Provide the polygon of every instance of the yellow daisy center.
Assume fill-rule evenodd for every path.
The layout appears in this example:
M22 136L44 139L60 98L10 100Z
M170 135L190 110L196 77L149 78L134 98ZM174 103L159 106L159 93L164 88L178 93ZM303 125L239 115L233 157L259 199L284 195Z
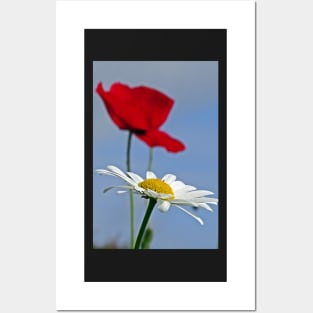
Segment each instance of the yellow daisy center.
M163 181L157 178L148 178L150 179L146 179L138 184L140 188L148 189L152 190L158 193L173 195L170 197L163 200L170 200L174 199L174 193L170 185L169 185Z

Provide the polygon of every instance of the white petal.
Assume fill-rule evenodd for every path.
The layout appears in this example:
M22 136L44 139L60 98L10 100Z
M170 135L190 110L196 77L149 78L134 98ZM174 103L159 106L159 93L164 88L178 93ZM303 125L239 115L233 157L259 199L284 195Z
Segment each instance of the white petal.
M186 185L181 181L174 181L174 182L170 184L170 185L174 192L185 187Z
M140 187L137 185L133 187L135 188L134 189L139 192L142 193L146 192L145 191L145 189Z
M175 206L183 211L194 218L195 219L202 225L204 224L203 220L197 216L193 214L187 210L177 205L175 205Z
M172 174L165 174L167 175L163 176L162 180L166 183L170 185L171 184L176 180L176 176Z
M104 169L98 169L97 168L96 173L103 175L111 175L116 176L112 174L113 173L109 171Z
M117 177L122 179L127 182L131 181L128 177L124 175L125 176L122 176L113 172L103 169L97 169L96 172L97 173L101 175L107 175Z
M146 174L146 178L149 179L153 178L157 178L155 174L151 171L147 171Z
M143 178L136 174L132 172L127 172L127 173L137 184L143 181Z
M166 201L161 201L163 200L159 201L158 202L158 208L161 210L159 211L166 212L168 211L170 206L170 202Z
M132 186L128 186L120 185L118 186L110 186L104 189L103 192L104 193L105 193L114 188L122 188L126 189L130 190L128 189L133 189L133 188ZM129 191L124 191L127 192Z
M175 199L174 201L178 203L184 203L182 202L191 203L197 203L195 204L206 203L217 204L218 200L219 199L203 197L195 198L190 198L190 200L187 196L187 198L183 197L185 195L183 195L179 197L176 195L175 194Z
M158 198L166 200L169 199L173 198L173 195L171 194L158 193L158 197L157 195Z
M200 204L187 199L176 199L176 198L172 201L170 201L174 204L179 204L189 206L193 206L198 207L199 205Z
M184 185L186 186L182 189L186 192L186 191L190 192L188 191L193 191L197 189L197 188L191 185Z
M111 165L107 167L110 171L104 170L96 170L97 173L102 174L110 175L118 177L122 179L127 182L133 186L134 186L137 184L132 180L124 173L121 170L114 166Z
M186 194L186 193L191 191L196 190L196 187L189 185L185 185L184 187L176 189L174 187L174 189L172 188L175 194L180 195Z
M127 193L129 192L124 190L120 190L115 193L119 194Z
M126 174L118 168L116 166L110 165L106 167L108 168L108 169L113 172L122 176L126 176Z
M174 191L178 193L183 192L187 192L192 191L198 189L195 187L190 185L186 185L182 182L178 183L180 184L174 184L177 182L174 182L171 186Z
M144 189L144 193L149 196L154 198L158 198L158 193L150 189L146 189L145 191Z
M171 194L159 193L154 191L150 189L146 189L145 191L145 188L143 192L149 196L157 199L166 200L171 198L174 196Z
M213 210L210 206L205 203L202 203L198 204L198 207L201 207L208 210L209 211L213 212Z
M198 198L185 199L185 200L189 200L193 202L200 203L206 203L217 204L218 200L219 199L214 198L200 197Z
M206 190L194 190L196 191L192 191L185 194L185 198L192 198L201 197L209 195L212 195L213 193L213 192Z

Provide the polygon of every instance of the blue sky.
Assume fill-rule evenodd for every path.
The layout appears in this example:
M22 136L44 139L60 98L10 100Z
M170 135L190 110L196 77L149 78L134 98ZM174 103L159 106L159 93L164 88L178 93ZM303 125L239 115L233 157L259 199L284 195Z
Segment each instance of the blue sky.
M119 82L126 84L132 87L142 85L148 86L159 90L165 93L175 101L174 106L167 120L160 128L179 140L183 141L186 146L186 150L175 154L169 153L163 148L154 148L154 159L152 169L159 178L168 173L174 173L178 179L199 189L211 190L215 193L214 197L218 197L218 61L93 61L93 82L94 90L101 80L105 90L109 89L112 83ZM130 219L129 198L127 194L119 195L113 190L103 195L102 190L110 185L117 185L121 182L117 178L99 175L95 173L96 169L106 168L107 165L114 165L126 172L126 145L128 132L119 130L111 120L98 94L94 91L93 100L93 150L94 154L93 165L94 171L93 206L93 228L94 244L98 246L114 241L121 246L128 246L130 236ZM218 206L213 205L214 213L201 209L186 208L201 217L205 223L202 227L196 220L173 206L165 214L154 208L149 224L155 233L150 248L177 249L217 249L218 235ZM149 151L146 144L134 137L132 144L131 159L132 171L144 176L147 168ZM139 228L145 212L144 202L139 196L135 197L136 234Z

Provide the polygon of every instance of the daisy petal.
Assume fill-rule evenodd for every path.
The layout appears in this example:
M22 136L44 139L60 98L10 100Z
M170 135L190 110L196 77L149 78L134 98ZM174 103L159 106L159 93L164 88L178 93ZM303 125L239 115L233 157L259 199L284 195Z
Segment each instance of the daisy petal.
M103 190L103 193L105 193L114 188L121 188L130 189L134 189L130 186L124 186L121 185L117 186L112 186L108 187ZM127 192L129 191L124 191Z
M177 190L173 189L175 194L179 195L184 194L191 191L196 190L196 187L189 185L185 185L184 187L176 189Z
M127 173L137 184L143 181L143 178L136 174L132 172L127 172Z
M188 199L188 198L184 200L190 201L189 200L193 202L200 203L206 203L217 204L218 200L219 199L213 198L204 197L201 197L197 198L192 198Z
M113 172L122 176L126 176L125 173L123 173L120 169L115 166L111 165L110 165L106 167L108 168L108 169Z
M132 180L128 177L128 176L115 166L110 165L106 167L111 171L103 170L96 170L97 173L101 174L112 175L120 178L127 182L133 186L137 184Z
M112 186L105 188L103 191L103 193L105 193L114 188L116 188L116 186Z
M183 211L194 218L195 219L202 225L204 224L203 220L199 217L193 214L187 210L177 205L175 205L175 206Z
M199 205L200 204L187 199L176 199L176 198L171 202L174 204L179 204L183 205L190 206L198 207Z
M145 189L140 187L136 185L135 187L134 185L134 189L140 193L144 193L145 191Z
M170 202L168 201L158 201L159 206L158 204L158 206L159 210L163 212L167 212L168 211L170 206Z
M103 175L113 175L113 173L107 170L103 169L98 169L97 168L96 173Z
M206 190L197 190L193 191L186 193L185 197L188 198L192 198L201 197L209 195L212 195L213 193L213 192Z
M201 207L209 211L213 212L213 210L210 206L205 203L201 203L197 206L200 207Z
M171 184L176 180L176 176L172 174L167 174L163 176L162 181L163 181L168 184L170 185Z
M173 195L172 194L158 193L158 198L165 199L163 200L173 199Z
M120 194L127 193L129 192L124 190L120 190L116 192L118 193L116 194Z
M159 194L156 192L150 189L146 189L145 191L144 189L144 193L151 197L156 198L157 198Z
M174 181L174 182L170 184L170 185L174 192L185 187L186 185L181 181Z
M97 173L101 175L107 175L116 177L120 178L129 183L132 185L134 185L134 182L128 177L124 174L123 176L120 175L116 173L103 169L97 169L96 172Z
M149 179L153 178L157 178L155 174L151 171L147 171L146 174L146 178Z

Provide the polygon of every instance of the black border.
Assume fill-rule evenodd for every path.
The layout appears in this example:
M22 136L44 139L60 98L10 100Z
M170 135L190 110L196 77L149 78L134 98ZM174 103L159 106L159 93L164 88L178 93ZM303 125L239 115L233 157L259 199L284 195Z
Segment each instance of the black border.
M226 41L227 33L226 29L85 29L85 149L85 255L84 282L210 282L227 282L226 235L227 231L226 218L226 129L226 70L227 52ZM199 61L214 60L219 62L219 150L219 249L209 250L202 249L192 250L181 249L177 250L160 249L144 250L129 250L93 249L93 131L93 64L95 60L118 61Z

